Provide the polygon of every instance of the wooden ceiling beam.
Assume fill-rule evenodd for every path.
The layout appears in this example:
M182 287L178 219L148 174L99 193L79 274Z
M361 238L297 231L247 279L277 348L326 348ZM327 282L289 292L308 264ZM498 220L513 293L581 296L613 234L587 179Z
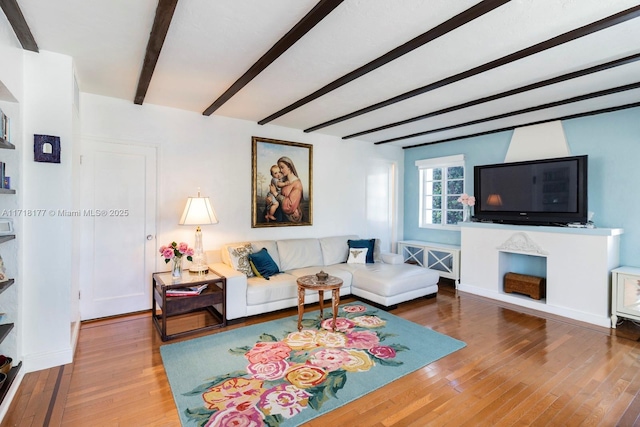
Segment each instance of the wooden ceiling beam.
M435 111L378 127L342 137L342 139L349 139L399 126L426 119L496 100L555 84L591 74L620 66L629 64L640 60L640 53L623 58L555 77L489 96L477 99Z
M591 116L633 108L640 107L640 101L619 106L611 107L579 113L532 122L525 123L487 131L470 134L462 135L450 138L401 147L404 149L408 149L437 144L487 135L513 130L519 127L531 126L556 121L560 121Z
M640 16L640 5L628 9L597 21L510 54L460 73L453 75L438 81L404 93L388 99L304 130L304 132L311 132L331 125L336 124L416 96L482 73L541 52L630 20Z
M176 8L178 0L159 0L152 28L148 42L142 68L139 78L134 101L135 104L142 105L151 81L158 59Z
M441 36L446 34L467 23L509 2L511 0L484 0L441 24L405 43L364 65L317 90L311 94L301 99L258 122L258 124L263 125L270 122L360 77L412 51Z
M322 0L308 13L255 63L234 83L201 114L208 116L212 114L232 97L254 78L265 69L330 13L339 5L344 1L342 0Z
M640 88L640 82L629 84L613 88L594 92L562 100L522 109L484 118L461 123L453 125L429 130L393 138L381 141L375 142L375 145L393 142L416 137L474 125L528 113L565 105L612 94Z
M38 53L39 51L37 44L17 2L17 0L0 0L0 7L2 8L18 39L24 49Z

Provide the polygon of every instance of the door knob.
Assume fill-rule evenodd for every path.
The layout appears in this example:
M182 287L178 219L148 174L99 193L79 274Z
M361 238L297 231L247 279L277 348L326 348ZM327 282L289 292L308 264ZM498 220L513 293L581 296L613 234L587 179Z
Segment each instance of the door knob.
M149 235L146 236L146 238L148 241L153 240L154 236L149 234Z

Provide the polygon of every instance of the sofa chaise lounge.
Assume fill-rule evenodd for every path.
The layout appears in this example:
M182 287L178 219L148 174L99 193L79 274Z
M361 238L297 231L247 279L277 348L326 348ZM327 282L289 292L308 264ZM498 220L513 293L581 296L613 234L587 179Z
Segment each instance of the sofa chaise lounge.
M438 288L439 275L437 271L404 263L402 255L379 252L377 241L374 250L373 263L347 263L349 252L349 241L357 241L359 237L351 235L317 238L270 240L226 244L218 251L208 251L206 255L211 269L227 277L227 319L231 320L296 306L298 301L296 279L301 276L315 274L321 270L343 280L340 295L353 295L386 307L424 296L436 296ZM265 248L281 272L268 278L258 277L253 274L246 257L248 253L256 253ZM318 302L318 292L309 292L305 297L305 303ZM324 298L330 298L330 293L326 293Z

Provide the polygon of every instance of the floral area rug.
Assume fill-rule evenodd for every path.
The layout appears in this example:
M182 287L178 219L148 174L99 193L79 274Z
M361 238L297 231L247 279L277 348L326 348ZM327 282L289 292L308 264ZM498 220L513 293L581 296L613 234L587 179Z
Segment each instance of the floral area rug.
M183 426L296 426L341 406L447 355L464 347L465 343L359 302L341 306L334 333L332 317L320 321L318 310L304 314L302 332L297 330L297 315L164 346L159 348ZM325 318L331 316L331 309L324 311Z

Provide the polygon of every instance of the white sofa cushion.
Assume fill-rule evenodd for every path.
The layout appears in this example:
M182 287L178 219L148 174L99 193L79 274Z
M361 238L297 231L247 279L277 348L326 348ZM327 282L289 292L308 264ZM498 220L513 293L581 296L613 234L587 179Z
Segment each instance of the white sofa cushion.
M296 239L278 240L277 244L280 262L279 266L283 272L294 269L315 266L323 266L323 257L319 239L312 238L310 239Z
M256 305L276 301L297 298L297 288L296 277L285 273L272 276L267 280L263 278L254 277L247 279L247 290L246 301L247 305Z
M346 262L348 255L348 246L347 241L351 239L352 240L358 239L358 237L354 235L348 235L346 236L340 236L321 238L319 239L322 251L323 259L324 260L323 265L329 265L338 264Z
M439 277L439 273L433 270L408 264L397 264L371 263L358 266L353 272L353 277L352 288L361 288L378 295L387 297L425 288L429 286L437 284Z

